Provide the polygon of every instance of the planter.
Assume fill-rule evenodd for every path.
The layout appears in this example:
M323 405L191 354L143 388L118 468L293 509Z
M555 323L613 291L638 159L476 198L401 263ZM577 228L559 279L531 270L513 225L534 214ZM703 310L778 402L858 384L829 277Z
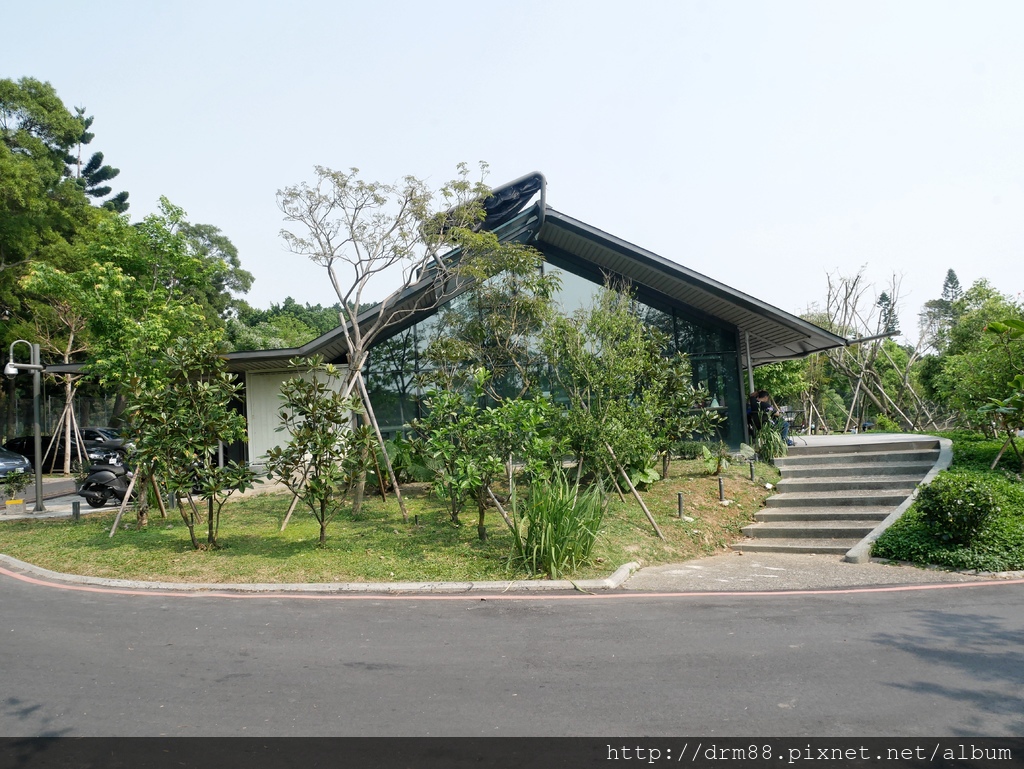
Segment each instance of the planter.
M24 499L11 499L5 501L3 513L7 515L22 515L26 513L26 508Z

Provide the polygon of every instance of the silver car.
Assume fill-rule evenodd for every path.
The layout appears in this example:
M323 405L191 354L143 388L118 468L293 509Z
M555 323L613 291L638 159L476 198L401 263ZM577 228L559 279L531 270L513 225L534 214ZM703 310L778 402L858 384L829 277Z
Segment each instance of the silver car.
M30 460L22 455L0 447L0 477L3 477L12 472L32 472L32 467Z

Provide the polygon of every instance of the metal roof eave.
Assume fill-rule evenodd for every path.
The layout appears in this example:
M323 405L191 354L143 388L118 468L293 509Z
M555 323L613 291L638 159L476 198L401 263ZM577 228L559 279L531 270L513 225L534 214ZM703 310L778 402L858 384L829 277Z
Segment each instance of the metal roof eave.
M847 340L764 302L681 265L559 212L549 207L538 239L540 247L546 242L556 247L572 251L573 238L587 244L575 251L590 251L584 258L598 256L606 264L594 263L635 282L687 304L702 313L712 315L742 331L751 330L751 360L763 363L802 357L817 351L847 345ZM652 285L651 275L657 275L659 285ZM744 356L747 341L741 340ZM680 298L689 295L690 302Z
M301 347L282 350L245 351L227 354L228 371L236 372L281 369L290 358L321 355L328 361L341 362L348 353L343 330L340 326L312 340ZM404 307L409 309L409 316L388 329L386 334L376 341L385 341L438 309L432 301L420 308L414 307L435 285L435 273L430 272L418 282L394 294L360 314L355 321L362 327L372 324L385 306L402 311ZM493 231L503 243L516 240L529 241L543 220L543 210L538 202L527 208L515 217ZM464 286L454 288L446 297L451 300L469 288L468 281ZM455 249L442 257L446 262L458 260L459 250Z

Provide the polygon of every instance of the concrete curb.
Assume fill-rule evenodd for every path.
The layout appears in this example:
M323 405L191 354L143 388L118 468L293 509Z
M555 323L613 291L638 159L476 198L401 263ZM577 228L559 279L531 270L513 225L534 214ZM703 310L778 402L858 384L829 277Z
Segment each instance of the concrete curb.
M884 531L898 520L914 502L920 488L929 484L939 472L948 468L953 460L952 441L945 438L935 438L939 441L940 449L940 455L930 471L925 476L908 498L856 545L847 552L843 560L853 563L865 563L871 560L871 550L874 542Z
M446 582L348 583L315 583L311 584L291 583L274 584L216 583L170 583L101 578L55 572L0 554L0 564L38 578L61 583L120 589L172 592L217 593L227 592L264 594L283 593L445 594L458 593L530 593L556 591L574 591L587 592L612 590L621 586L639 567L639 563L631 562L622 565L611 575L603 579L579 580L533 580Z

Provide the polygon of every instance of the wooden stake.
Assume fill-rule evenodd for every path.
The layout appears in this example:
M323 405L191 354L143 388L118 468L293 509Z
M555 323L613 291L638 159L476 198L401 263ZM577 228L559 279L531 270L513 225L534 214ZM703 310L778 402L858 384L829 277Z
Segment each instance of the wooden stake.
M408 523L408 513L400 489L399 484L390 459L385 448L385 443L379 428L362 375L361 371L356 371L356 377L360 395L366 409L366 414L372 425L386 465L403 518L404 522Z
M152 489L153 489L161 515L161 518L166 519L167 517L167 513L164 501L160 490L158 486L154 475L149 474L149 481Z
M298 485L293 493L293 498L290 504L285 517L281 525L280 531L284 531L296 507L299 500L299 495L298 493L301 489L305 481L304 477Z
M666 539L661 531L652 515L632 483L621 464L619 463L615 454L609 443L605 442L605 446L634 496L640 505L659 538L663 540Z
M502 506L488 485L484 487L491 500L495 505L500 514L513 533L515 533L515 527Z
M609 466L606 459L602 458L603 464L608 475L608 477L616 491L621 502L625 503L625 498L617 481L614 473Z
M133 475L130 483L114 521L108 538L112 538L117 529L117 528L125 510L130 501L132 492L135 486L137 478L137 475Z

